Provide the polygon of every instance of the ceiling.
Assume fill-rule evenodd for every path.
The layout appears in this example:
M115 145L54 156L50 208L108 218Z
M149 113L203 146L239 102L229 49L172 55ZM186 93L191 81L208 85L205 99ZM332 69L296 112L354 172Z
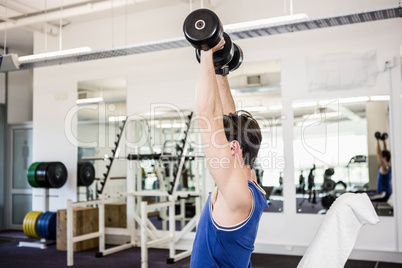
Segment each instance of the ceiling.
M50 35L57 36L61 26L65 27L69 25L101 18L107 16L116 16L125 12L131 12L155 8L180 2L185 2L185 0L162 0L144 0L33 0L0 0L0 47L7 47L17 51L19 56L33 54L33 32L46 32Z
M51 35L57 36L60 29L69 25L101 18L126 14L186 3L193 7L194 9L201 5L212 8L221 2L217 0L111 0L7 0L0 0L0 46L4 46L9 47L17 51L19 56L25 55L33 53L33 31L46 32ZM396 0L382 0L377 2L372 0L372 5L360 3L358 1L348 4L337 5L342 7L341 11L349 14L359 12L358 6L385 8L392 4L395 5ZM329 17L328 11L332 9L320 10L325 6L324 2L319 4L315 7L309 4L311 0L306 0L294 3L300 9L315 17L324 16ZM278 0L272 1L272 5L288 5L292 0ZM341 12L339 9L334 8L334 13ZM250 34L240 32L238 38L242 38L241 34ZM311 27L308 25L300 25L303 27ZM322 19L319 23L323 23Z

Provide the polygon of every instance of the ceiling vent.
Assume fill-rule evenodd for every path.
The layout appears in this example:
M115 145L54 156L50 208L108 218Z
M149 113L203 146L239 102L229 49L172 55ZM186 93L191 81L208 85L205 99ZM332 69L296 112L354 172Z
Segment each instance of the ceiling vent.
M261 76L259 75L255 75L251 76L247 76L247 84L246 86L250 87L261 86Z

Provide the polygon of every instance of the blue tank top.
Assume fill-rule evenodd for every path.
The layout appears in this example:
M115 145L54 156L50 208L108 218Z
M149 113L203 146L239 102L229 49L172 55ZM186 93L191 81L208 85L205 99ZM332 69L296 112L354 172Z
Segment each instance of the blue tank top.
M211 192L203 209L197 228L196 236L193 244L190 268L234 267L251 267L250 257L254 249L254 244L257 234L259 222L264 209L268 207L264 190L249 180L248 185L253 199L253 203L251 211L248 217L240 223L234 226L222 226L215 222L212 216Z
M391 195L392 194L391 179L392 177L391 166L388 165L388 173L386 174L382 174L379 169L378 173L377 184L377 193L386 192L387 195Z

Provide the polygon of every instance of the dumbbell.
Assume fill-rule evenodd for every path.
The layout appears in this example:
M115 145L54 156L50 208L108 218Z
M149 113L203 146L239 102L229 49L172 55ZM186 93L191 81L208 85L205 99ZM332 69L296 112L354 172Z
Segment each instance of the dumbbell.
M217 15L209 9L198 9L189 14L185 20L183 26L183 30L185 37L196 50L196 57L199 63L200 59L201 50L208 50L216 46L223 37L225 40L224 48L215 52L213 56L214 66L218 73L224 66L228 66L228 71L233 71L239 67L243 60L243 53L239 46L233 43L227 33L223 32L223 27Z
M382 134L379 132L375 132L375 137L378 141L379 139L384 141L384 140L388 139L388 134L386 133L382 133Z

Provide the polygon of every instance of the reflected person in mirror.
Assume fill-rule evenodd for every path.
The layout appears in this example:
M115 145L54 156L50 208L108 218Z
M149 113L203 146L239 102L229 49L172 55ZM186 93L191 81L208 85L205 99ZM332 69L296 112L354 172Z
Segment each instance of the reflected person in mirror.
M376 132L377 146L376 152L377 154L377 160L379 164L379 168L377 178L377 191L369 196L372 201L385 202L388 200L392 193L391 179L392 177L391 158L391 154L389 150L387 150L386 140L389 136L384 132L380 137ZM381 148L380 141L382 141L383 145L383 151Z

